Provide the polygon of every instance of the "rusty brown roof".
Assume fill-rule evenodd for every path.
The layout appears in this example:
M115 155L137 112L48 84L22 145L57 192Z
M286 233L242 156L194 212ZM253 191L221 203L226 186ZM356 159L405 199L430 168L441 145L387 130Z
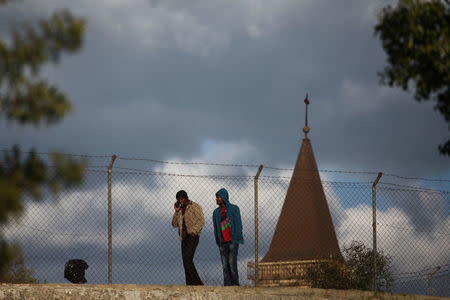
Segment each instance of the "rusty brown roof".
M300 260L319 259L342 259L332 221L320 178L311 143L308 138L304 138L301 147L286 196L274 234L269 251L262 260L262 262L270 262Z

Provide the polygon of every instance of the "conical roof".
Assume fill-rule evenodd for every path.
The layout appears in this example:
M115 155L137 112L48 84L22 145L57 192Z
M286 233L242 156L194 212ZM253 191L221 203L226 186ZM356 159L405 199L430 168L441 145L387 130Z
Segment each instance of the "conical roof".
M342 259L332 221L318 171L311 143L307 136L307 130L305 134L286 196L274 234L269 251L262 260L262 262L272 262L302 260L321 259Z

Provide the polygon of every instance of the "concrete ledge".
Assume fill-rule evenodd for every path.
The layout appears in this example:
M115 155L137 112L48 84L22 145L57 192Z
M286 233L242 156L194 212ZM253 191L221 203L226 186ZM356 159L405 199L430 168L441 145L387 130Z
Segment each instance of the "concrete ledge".
M288 287L271 288L231 287L199 286L165 285L84 285L62 284L1 284L0 289L0 299L18 299L41 300L49 300L58 299L62 300L97 299L119 299L130 300L153 299L206 299L211 300L246 299L257 300L262 299L266 300L273 299L297 299L304 300L308 299L319 300L333 299L352 300L425 300L450 299L450 298L434 297L419 295L407 295L384 293L380 293L376 295L372 292L367 292L351 290L328 290L304 288Z

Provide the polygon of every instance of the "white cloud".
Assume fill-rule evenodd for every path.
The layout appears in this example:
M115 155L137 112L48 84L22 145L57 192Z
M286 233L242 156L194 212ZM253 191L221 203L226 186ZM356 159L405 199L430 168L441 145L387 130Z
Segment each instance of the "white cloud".
M198 164L190 164L188 163L207 162L217 162L237 164L236 162L252 160L261 157L261 153L255 146L250 144L246 141L225 141L210 139L206 139L201 145L201 150L200 155L189 160L186 165L172 164L163 165L155 167L155 171L166 173L184 174L205 175L211 174L218 175L235 175L238 170L240 176L241 175L255 176L257 168L225 167L220 167L212 165ZM168 158L168 161L183 161L176 157Z
M450 216L432 231L422 234L414 230L414 225L411 220L411 217L405 214L401 209L395 208L390 208L385 211L377 211L377 249L392 257L393 267L394 273L411 272L447 263L448 258L447 254L450 250L450 245L446 237L449 233ZM372 208L366 205L361 205L346 210L345 218L339 227L336 229L340 245L349 246L354 239L362 242L371 249L372 247Z

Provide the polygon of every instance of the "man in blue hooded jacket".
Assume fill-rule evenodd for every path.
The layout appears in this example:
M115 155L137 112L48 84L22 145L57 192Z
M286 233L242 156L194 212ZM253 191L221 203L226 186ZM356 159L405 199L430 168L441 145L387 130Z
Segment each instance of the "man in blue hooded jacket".
M214 232L216 241L220 252L223 269L224 286L239 285L239 277L237 265L237 259L239 244L243 244L242 224L239 206L230 203L227 190L223 188L216 193L216 201L219 207L214 210L213 215Z

